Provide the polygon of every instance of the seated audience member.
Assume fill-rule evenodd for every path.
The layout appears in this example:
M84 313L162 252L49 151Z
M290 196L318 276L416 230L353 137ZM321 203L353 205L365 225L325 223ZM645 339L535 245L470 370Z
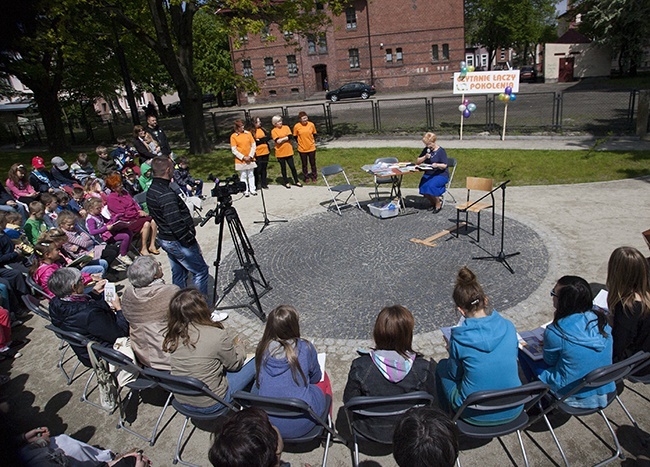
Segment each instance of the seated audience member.
M414 322L413 314L401 304L383 308L375 321L373 333L375 348L368 351L360 351L361 356L352 362L343 396L344 403L356 396L393 396L418 391L424 391L434 394L435 389L433 364L412 349ZM380 420L371 420L359 424L359 431L367 438L390 444L397 417L384 417Z
M90 198L84 203L85 209L84 211L88 213L85 220L86 228L91 235L100 237L102 241L112 244L119 245L119 259L125 264L130 265L132 261L128 254L132 238L132 232L125 226L120 226L103 217L102 212L104 209L104 202L99 198Z
M139 182L138 177L135 171L131 168L126 168L123 173L123 186L126 191L133 197L138 194L144 192Z
M168 314L171 301L174 296L180 289L176 285L164 283L162 267L159 262L151 256L140 256L134 260L132 265L127 269L127 274L130 284L126 287L122 299L123 312L130 325L130 337L133 350L139 362L148 367L169 371L171 367L169 354L163 352L163 336L168 324Z
M84 153L79 153L75 161L71 164L70 168L72 176L83 186L89 178L91 179L96 177L94 168L91 162L90 162L88 154Z
M67 243L68 237L66 233L63 229L55 228L47 231L38 238L37 243L52 243L59 251L59 259L55 261L62 267L64 267L72 263L74 259L74 257L63 250L63 245ZM96 276L97 280L101 279L105 274L107 267L105 260L99 259L93 259L75 266L83 273Z
M52 193L58 190L59 186L58 182L52 178L51 173L46 170L43 158L37 156L32 159L32 165L33 169L29 177L29 181L36 191L42 193L48 192Z
M583 278L576 276L562 276L551 292L555 310L552 323L547 326L544 334L543 353L544 357L543 361L533 361L521 351L519 356L524 371L529 378L531 369L539 379L551 387L551 391L559 397L571 390L575 383L594 369L611 364L613 344L610 327L604 314L600 310L592 309L593 298L590 286ZM615 382L603 386L594 388L586 388L566 399L565 404L579 408L607 407L607 394L615 390Z
M52 163L51 178L61 187L71 187L75 185L78 185L78 181L74 178L68 165L61 157L57 156L52 158L51 163Z
M13 164L8 171L8 177L6 181L6 187L13 198L23 203L28 205L33 201L39 198L40 194L30 183L27 175L27 171L24 165L20 164Z
M282 464L280 458L284 446L282 438L275 427L271 423L268 416L262 409L251 407L235 413L224 423L214 437L208 455L209 460L214 467L278 467Z
M147 133L141 125L135 125L133 131L134 141L133 139L133 144L138 154L140 166L142 166L142 164L150 162L157 154L151 151L149 146L145 139Z
M141 254L144 255L152 254L156 255L160 253L155 244L157 233L157 226L154 220L144 212L135 200L124 190L122 180L120 174L114 174L106 179L106 185L111 191L106 200L107 205L111 215L111 219L115 221L120 220L128 223L128 227L133 234L140 234L141 240Z
M117 144L114 150L110 154L110 155L118 166L118 170L123 172L125 169L137 167L134 161L134 157L137 156L137 151L132 147L128 147L125 137L118 137L116 140Z
M9 311L0 305L0 358L17 358L23 355L14 348L19 345L23 345L24 341L18 342L12 341L11 329L12 325Z
M99 179L93 178L87 180L84 186L84 199L93 198L102 198L105 202L106 195L103 188L103 182Z
M83 218L85 218L87 213L84 207L84 197L85 193L83 188L75 186L72 191L72 196L69 200L66 206L62 208L71 211Z
M153 176L152 167L146 162L141 165L141 174L138 180L142 191L147 191L149 188L153 180Z
M27 258L34 253L33 246L29 241L22 226L22 217L19 212L6 212L6 223L5 233L22 252Z
M203 381L217 396L230 401L232 393L249 388L255 378L255 364L254 359L245 364L246 350L244 343L224 328L223 324L211 321L211 311L202 294L196 289L191 288L178 291L170 303L168 325L163 344L163 351L171 353L171 374L178 376L191 376ZM191 410L207 414L216 412L223 409L223 405L206 396L187 396L175 393L176 400Z
M68 241L63 244L63 248L69 256L76 258L86 255L92 256L96 259L101 258L100 262L103 260L107 270L119 254L119 248L116 244L101 243L97 244L95 240L87 233L78 228L77 222L80 218L70 211L62 211L59 216L58 223L58 227L66 233Z
M313 344L300 337L299 317L297 311L291 305L280 305L271 311L267 319L265 330L256 350L256 382L261 396L280 398L295 398L305 401L318 415L323 415L326 409L325 393L332 394L328 379L319 385L322 375L317 352ZM314 428L315 422L308 418L287 418L271 417L271 422L277 427L284 438L299 438Z
M48 288L56 296L49 302L49 311L52 324L64 331L76 332L89 339L105 345L112 346L117 338L129 336L128 322L124 318L121 311L121 305L118 295L110 305L103 300L101 293L106 282L105 280L98 281L93 289L95 293L90 295L84 294L84 282L81 273L76 269L67 267L59 269L53 273L48 282ZM72 346L75 353L85 366L91 366L87 348L83 347Z
M22 250L15 245L9 236L5 233L6 223L6 213L0 211L0 277L7 279L11 282L11 287L22 295L29 293L24 281L23 274L26 274L28 270Z
M436 371L439 406L447 412L456 412L470 394L479 391L515 388L521 385L518 373L518 341L515 326L496 311L488 309L488 299L473 272L464 266L459 271L453 293L453 299L458 310L465 319L460 325L451 328L451 336L448 346L449 358L440 361ZM479 425L491 425L500 424L515 418L521 413L521 406L501 412L484 414L465 411L468 416L464 421Z
M59 191L54 194L55 197L57 201L58 208L58 212L68 209L68 206L72 198L71 197L66 191Z
M458 431L456 425L446 414L435 408L423 407L415 407L407 411L396 425L393 440L393 456L399 467L454 467L459 451Z
M178 160L178 164L174 172L173 179L187 196L202 196L203 181L199 179L196 179L191 176L187 157L182 156Z
M11 212L16 212L20 213L24 221L27 216L26 211L23 205L19 204L13 197L5 188L5 187L0 180L0 211Z
M48 228L54 228L57 224L58 213L61 211L58 201L55 194L49 193L42 193L40 199L43 204L44 208L44 214L43 219Z
M159 143L156 141L150 133L146 133L144 136L143 140L147 145L149 149L149 151L156 155L157 156L162 156L162 154Z
M96 166L96 172L97 176L101 178L105 178L114 173L119 171L118 167L113 158L109 156L108 150L105 146L97 146L96 151L98 158Z
M639 351L650 352L650 268L647 260L637 249L630 247L619 247L611 254L608 265L607 285L608 291L608 306L612 322L613 352L613 361L617 362L632 356ZM650 374L650 365L641 370L640 375Z
M25 222L24 227L25 233L30 243L35 244L41 234L47 231L47 226L44 220L45 212L44 205L38 201L34 201L30 203L29 208L30 216Z
M29 274L42 289L51 298L55 295L48 289L48 280L55 271L62 268L60 252L59 248L56 243L42 240L36 243L34 247L35 251L35 258L29 271ZM101 274L94 277L90 274L81 272L84 280L84 285L101 279Z

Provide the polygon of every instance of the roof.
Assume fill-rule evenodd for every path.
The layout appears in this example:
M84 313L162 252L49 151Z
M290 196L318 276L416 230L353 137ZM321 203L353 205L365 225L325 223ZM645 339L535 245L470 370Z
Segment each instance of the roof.
M553 43L573 44L578 43L588 43L592 42L591 40L581 33L574 29L570 29L565 33Z
M10 103L0 104L0 112L18 112L23 111L27 109L31 106L31 102L17 102L15 103Z

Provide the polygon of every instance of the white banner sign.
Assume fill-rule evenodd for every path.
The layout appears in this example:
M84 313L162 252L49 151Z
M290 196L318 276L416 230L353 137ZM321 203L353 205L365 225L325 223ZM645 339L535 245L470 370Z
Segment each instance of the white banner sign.
M474 72L468 73L462 78L459 72L454 73L453 90L453 94L457 95L464 94L496 94L503 93L507 86L512 87L512 92L515 93L519 92L519 70L504 70L500 71Z

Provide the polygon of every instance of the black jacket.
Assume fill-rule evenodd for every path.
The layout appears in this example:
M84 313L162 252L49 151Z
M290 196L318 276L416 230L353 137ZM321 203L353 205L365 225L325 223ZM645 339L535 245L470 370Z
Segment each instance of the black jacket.
M15 201L11 194L7 192L1 180L0 182L0 205L6 205L8 201Z
M146 196L147 206L150 214L156 222L158 229L158 235L160 239L171 241L178 241L182 246L188 247L196 243L196 232L192 216L184 202L170 186L170 181L162 178L158 178L154 177Z
M144 130L152 136L159 144L161 153L165 156L169 156L172 151L169 144L168 139L163 129L158 125L151 129L148 125L144 127Z
M49 181L49 183L44 182L39 179L32 171L29 177L29 181L33 188L38 192L43 193L48 192L50 188L58 188L59 184L54 180L53 180L51 175L48 171L44 170L40 172L47 177Z
M128 331L118 325L117 315L101 297L84 296L81 301L67 301L55 297L50 301L49 310L52 324L64 331L76 332L87 338L108 346L112 346L117 338L128 336ZM72 346L73 350L84 365L91 366L90 361L86 347L80 347Z
M51 175L51 179L58 183L60 185L69 185L71 186L79 183L71 174L69 169L62 170L57 168L58 167L53 167L51 171L50 170Z

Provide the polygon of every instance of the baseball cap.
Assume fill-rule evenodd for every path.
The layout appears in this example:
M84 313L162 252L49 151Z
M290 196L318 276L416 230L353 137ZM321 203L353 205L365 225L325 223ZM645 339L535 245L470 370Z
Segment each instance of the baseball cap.
M35 156L32 160L32 166L37 169L40 169L45 168L44 159L39 156Z
M52 165L57 167L58 169L62 170L66 170L68 169L68 165L66 163L61 157L57 156L51 159L51 161Z

